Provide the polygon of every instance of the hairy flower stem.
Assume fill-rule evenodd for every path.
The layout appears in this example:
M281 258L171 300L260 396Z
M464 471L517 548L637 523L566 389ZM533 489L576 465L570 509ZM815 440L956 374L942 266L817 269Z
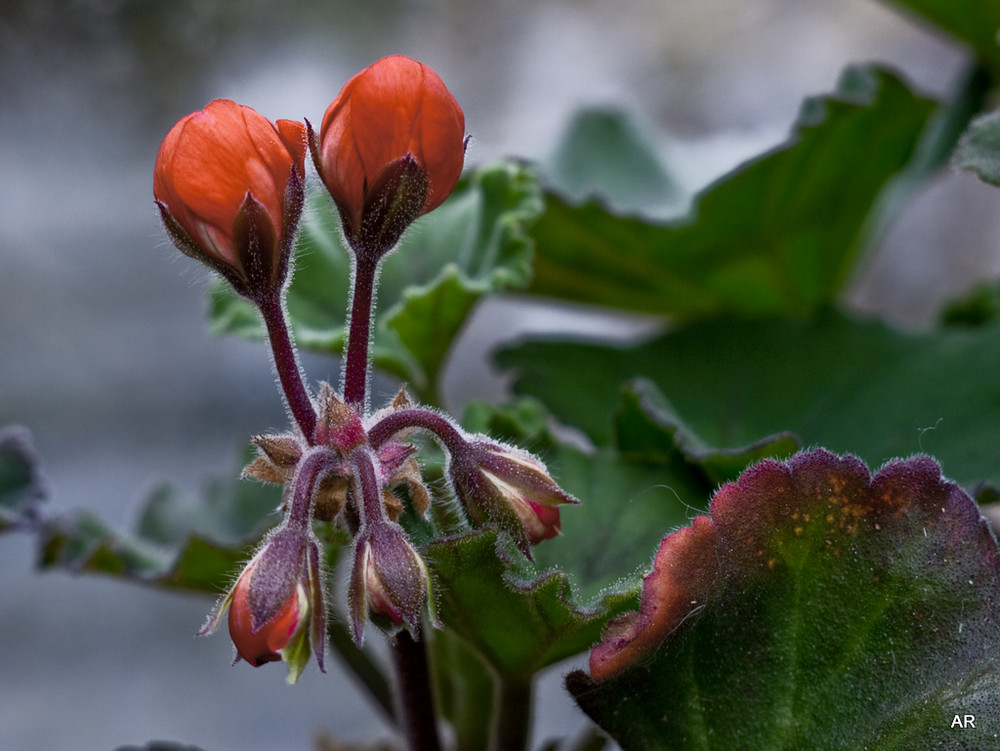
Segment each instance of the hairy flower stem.
M415 407L396 410L388 414L369 429L368 434L370 445L376 449L402 430L416 428L425 430L435 435L449 452L454 454L468 443L460 430L447 418L431 410Z
M291 527L303 530L307 530L312 520L313 500L317 485L325 472L338 466L340 460L335 452L325 447L318 447L307 452L300 462L293 482L291 496L288 501L288 509L285 522Z
M407 735L409 751L440 751L440 742L437 729L435 698L432 690L429 666L424 642L416 639L404 629L389 641L396 670L400 723Z
M279 380L288 408L307 441L312 445L317 418L315 409L305 386L287 324L281 293L277 292L257 303L265 324Z
M353 271L353 281L347 349L344 364L343 389L344 400L362 414L367 411L369 355L371 335L371 325L379 266L379 261L360 253L352 253Z

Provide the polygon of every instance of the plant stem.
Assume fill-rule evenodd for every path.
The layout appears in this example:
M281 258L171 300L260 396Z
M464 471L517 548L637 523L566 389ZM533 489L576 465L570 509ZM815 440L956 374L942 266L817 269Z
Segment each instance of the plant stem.
M353 282L347 348L344 364L343 389L344 400L362 414L367 411L369 354L370 346L372 314L374 303L379 266L379 262L362 253L352 253L353 271L352 278Z
M327 447L317 447L306 453L300 462L293 483L291 496L288 502L287 523L305 531L312 521L313 505L315 488L325 472L337 466L339 462L338 455Z
M369 429L368 434L370 445L376 449L400 431L411 428L419 428L433 433L450 453L459 451L467 442L460 430L447 418L431 410L416 407L397 410L388 414Z
M532 688L530 679L524 680L508 677L498 676L496 686L495 713L490 751L522 751L527 748L531 719Z
M281 293L278 292L271 296L259 301L258 305L264 321L273 355L274 362L286 403L294 419L308 442L312 444L317 419L315 409L305 386L287 324Z
M437 715L425 644L413 638L408 631L403 630L390 640L390 646L396 669L398 693L398 717L407 737L410 751L441 751L436 722Z

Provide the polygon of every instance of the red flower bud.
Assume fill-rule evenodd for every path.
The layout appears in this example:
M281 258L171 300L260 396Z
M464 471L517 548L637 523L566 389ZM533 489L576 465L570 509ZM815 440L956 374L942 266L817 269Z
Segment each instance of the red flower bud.
M228 100L214 100L203 110L187 115L171 129L160 146L154 170L154 195L169 234L181 251L209 265L227 279L240 294L255 299L280 290L285 280L294 236L303 203L306 136L303 124L283 119L274 124L250 108Z
M449 196L462 171L465 151L464 114L438 75L428 66L401 55L381 59L352 78L325 112L318 139L311 132L310 143L317 170L339 209L348 242L355 252L365 253L377 259L393 248L409 223L440 205Z

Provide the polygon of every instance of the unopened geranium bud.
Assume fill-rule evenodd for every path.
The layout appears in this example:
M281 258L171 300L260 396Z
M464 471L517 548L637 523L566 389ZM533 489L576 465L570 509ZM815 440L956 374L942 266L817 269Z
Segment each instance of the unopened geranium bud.
M242 659L257 667L272 661L283 660L289 665L289 682L295 682L314 651L319 668L324 671L325 631L325 609L318 543L311 533L283 526L275 530L265 541L260 550L244 569L234 586L218 604L198 635L213 633L221 623L227 607L229 632L237 652L237 660Z
M154 195L167 231L179 250L205 263L226 278L238 293L256 301L281 289L286 280L294 236L303 205L306 140L304 124L285 119L273 123L250 108L228 100L215 100L201 110L184 117L171 129L160 146L154 170Z
M402 55L383 58L353 77L327 109L318 134L311 133L310 142L315 164L341 215L345 237L353 250L377 260L393 248L410 222L440 205L452 191L462 171L465 152L464 113L437 74L427 66Z
M530 546L556 536L560 530L559 505L580 503L556 483L540 460L524 451L482 439L468 442L461 450L453 450L449 461L449 474L454 490L466 509L472 521L478 524L493 524L509 534L520 549L530 558Z
M392 634L402 628L417 632L424 609L429 608L433 617L433 599L429 574L425 562L408 541L402 528L394 522L380 520L362 530L355 541L355 554L348 594L350 602L355 642L363 644L365 625L369 616L376 625Z

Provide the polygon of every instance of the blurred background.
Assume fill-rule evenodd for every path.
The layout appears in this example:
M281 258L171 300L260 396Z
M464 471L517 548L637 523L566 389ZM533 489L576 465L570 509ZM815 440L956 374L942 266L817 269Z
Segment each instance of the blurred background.
M967 60L963 49L876 0L514 0L492 3L458 0L309 1L233 0L0 0L0 424L21 423L33 431L53 511L88 507L123 529L154 485L166 478L192 493L212 474L229 472L248 437L286 422L263 345L209 336L205 324L207 275L168 245L151 202L152 168L159 142L176 120L219 96L235 99L270 117L318 120L347 78L383 55L403 52L436 68L466 112L471 165L510 155L545 162L574 111L582 105L613 104L633 111L691 191L785 137L804 96L829 92L846 64L876 60L898 68L914 88L934 96L947 92ZM323 731L349 740L378 736L382 724L335 665L326 677L311 667L297 686L286 686L284 668L232 667L228 637L193 638L212 603L97 578L35 573L33 541L22 535L0 537L0 748L13 751L98 750L162 738L210 749L305 749ZM921 194L889 234L851 295L856 308L914 328L928 323L942 299L1000 271L1000 224L997 195L969 174L945 174ZM581 313L547 316L519 300L502 300L504 329L491 327L497 317L479 312L448 373L453 409L474 393L468 373L487 373L483 361L493 343L525 331L567 326L593 331L599 322ZM536 737L568 732L581 718L562 692L558 667L543 680ZM308 358L309 378L338 381L337 362ZM490 396L501 394L502 380L485 382Z

